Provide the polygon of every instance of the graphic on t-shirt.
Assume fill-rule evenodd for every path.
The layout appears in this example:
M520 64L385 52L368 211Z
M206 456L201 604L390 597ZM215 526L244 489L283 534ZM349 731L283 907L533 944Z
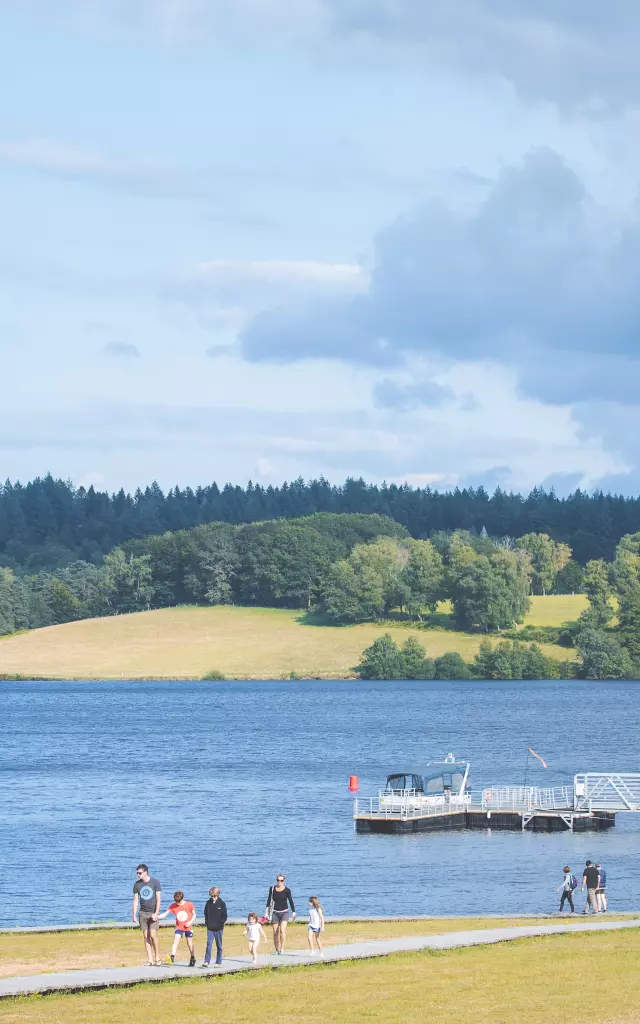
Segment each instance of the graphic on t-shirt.
M173 903L169 908L170 912L176 917L176 929L183 931L189 930L189 922L195 914L195 906L189 901L184 901L183 905Z
M152 886L148 883L139 888L139 894L142 900L151 900L154 895L154 890Z

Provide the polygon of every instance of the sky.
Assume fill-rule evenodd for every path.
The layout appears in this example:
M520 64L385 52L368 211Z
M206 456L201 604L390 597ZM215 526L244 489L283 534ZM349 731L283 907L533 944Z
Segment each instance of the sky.
M29 479L45 473L110 490L223 482L272 484L295 478L364 476L369 481L529 490L533 486L640 493L640 200L640 6L636 0L580 0L208 0L0 0L0 478Z

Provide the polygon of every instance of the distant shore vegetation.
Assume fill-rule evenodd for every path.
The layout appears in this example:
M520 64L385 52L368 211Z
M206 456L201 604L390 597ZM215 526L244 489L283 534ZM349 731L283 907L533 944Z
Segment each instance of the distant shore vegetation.
M76 560L56 570L30 574L6 567L0 569L0 636L62 622L182 605L240 605L248 607L299 609L314 619L314 624L415 623L419 627L438 625L439 609L447 601L452 611L452 625L458 632L503 635L497 648L481 649L473 664L464 668L450 660L449 675L466 671L477 678L546 678L563 671L588 678L636 677L640 663L640 533L625 535L617 545L612 562L591 559L584 567L576 563L570 546L544 533L491 537L484 527L480 532L435 530L427 539L412 538L404 527L386 515L319 513L304 517L234 526L219 522L127 542L108 553L99 564ZM533 595L583 590L590 604L578 620L560 627L527 627L519 632ZM537 647L538 642L557 643L577 651L577 661L563 670ZM391 678L415 678L416 651L410 666ZM429 659L423 661L422 673L431 673ZM434 677L444 668L433 665Z

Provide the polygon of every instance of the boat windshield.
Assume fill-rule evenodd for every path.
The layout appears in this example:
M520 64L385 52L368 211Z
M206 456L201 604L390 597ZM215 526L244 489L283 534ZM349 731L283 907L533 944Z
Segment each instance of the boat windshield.
M424 792L430 794L436 794L448 791L455 793L461 792L467 765L460 763L444 763L437 765L430 765L423 774Z
M424 785L422 776L411 773L405 773L401 774L393 774L388 776L386 784L386 792L393 793L409 790L420 792L424 792Z

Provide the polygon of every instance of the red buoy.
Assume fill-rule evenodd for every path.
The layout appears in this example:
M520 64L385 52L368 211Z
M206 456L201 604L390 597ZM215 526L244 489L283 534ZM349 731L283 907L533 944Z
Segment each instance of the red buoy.
M359 792L359 785L358 776L351 775L349 779L349 783L348 790L351 792Z

